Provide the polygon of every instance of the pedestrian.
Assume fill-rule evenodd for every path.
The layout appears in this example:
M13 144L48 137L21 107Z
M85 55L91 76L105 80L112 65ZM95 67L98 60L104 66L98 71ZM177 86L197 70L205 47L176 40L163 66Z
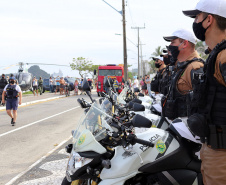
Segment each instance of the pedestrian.
M188 119L189 127L193 123L198 126L190 128L197 135L205 134L202 137L203 144L200 153L202 162L201 166L201 170L203 177L203 181L205 185L221 185L226 184L226 135L225 131L226 125L226 83L226 8L226 0L200 0L196 6L195 10L183 11L184 14L192 18L195 18L193 25L193 30L196 37L207 44L210 55L205 63L204 72L205 76L202 77L202 84L199 91L195 92L194 96L200 95L199 102L199 107L197 113L191 117L199 119L195 123ZM204 125L201 121L199 117L204 118ZM209 132L204 132L206 130Z
M165 99L163 104L162 111L163 115L171 120L175 119L179 117L183 120L187 121L187 117L191 114L190 104L187 100L187 96L188 98L193 88L192 82L194 78L194 73L202 73L203 69L204 63L195 49L196 39L193 33L185 29L178 29L173 32L171 36L163 37L166 41L170 42L169 49L175 62L175 69L173 78L172 82L170 86L170 90L169 95Z
M65 93L65 79L64 81L63 77L61 77L59 82L60 84L60 95L66 94Z
M132 82L130 76L128 80L129 85L129 89L131 89L131 84Z
M2 101L2 94L5 87L8 83L7 79L5 78L5 74L2 74L2 78L0 80L0 93L1 99L0 103L3 104ZM5 97L4 98L5 100Z
M142 79L140 83L143 95L144 94L146 94L147 86L147 84L145 82L146 74L144 78L143 76Z
M134 81L132 85L133 87L133 92L136 87L137 89L139 85L138 84L138 80L136 76L134 76Z
M22 95L21 88L17 85L15 83L15 78L11 77L9 80L9 84L6 85L3 92L2 96L2 100L4 104L5 103L5 99L4 98L6 94L7 99L6 106L6 110L7 114L11 117L11 123L13 127L16 123L17 115L18 104L21 105L22 101ZM13 115L11 111L11 110L13 109ZM19 99L18 101L18 97L19 95Z
M61 77L57 76L56 80L56 84L55 95L56 93L56 92L60 91L60 84L59 80L60 82L60 78Z
M32 81L33 91L34 97L35 95L35 91L38 97L38 83L36 77L34 76Z
M116 78L114 78L113 81L113 86L115 90L116 93L118 93L119 84Z
M9 76L7 76L6 79L9 84Z
M92 86L92 81L89 77L88 80L87 80L90 87L90 92L91 94Z
M79 84L77 79L76 78L74 85L75 89L74 87L74 95L78 95L78 86Z
M147 84L147 88L148 94L151 98L151 88L150 84L151 82L150 75L147 75L145 78L145 83Z
M80 94L81 96L83 92L82 87L83 82L83 78L82 77L80 84L81 89L80 87L81 94Z
M42 95L43 91L43 81L41 75L38 81L38 88L40 92L40 95Z
M49 82L50 92L53 93L53 81L52 77L50 77Z
M53 92L55 92L56 86L56 78L54 77L52 78L53 82Z

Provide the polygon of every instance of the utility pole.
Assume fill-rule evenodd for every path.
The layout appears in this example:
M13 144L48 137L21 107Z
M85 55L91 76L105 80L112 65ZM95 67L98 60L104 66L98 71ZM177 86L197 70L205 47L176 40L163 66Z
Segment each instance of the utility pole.
M130 27L133 29L137 29L138 31L138 47L137 45L138 49L138 76L140 79L140 66L139 57L140 59L139 52L139 47L140 43L139 36L139 30L141 29L145 29L145 27Z
M122 15L123 21L122 19L123 25L123 49L124 65L124 80L127 81L128 74L127 69L128 71L127 66L127 52L126 37L126 28L125 13L125 2L126 1L122 0L122 11L119 11L112 6L104 0L101 0L104 2L109 6L120 14Z
M141 49L140 47L141 53L141 76L143 77L145 73L145 69L143 61L142 49L142 45L146 45L145 44L141 44L141 43L140 41L140 45Z
M126 37L126 28L125 13L125 4L124 0L122 0L122 9L123 25L123 48L124 64L124 80L127 81L128 75L127 60L127 52Z

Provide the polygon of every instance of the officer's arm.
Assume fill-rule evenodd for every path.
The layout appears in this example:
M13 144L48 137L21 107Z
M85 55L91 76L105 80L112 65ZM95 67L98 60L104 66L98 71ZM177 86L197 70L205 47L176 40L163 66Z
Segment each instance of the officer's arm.
M2 96L2 103L5 103L5 95L6 91L3 91Z
M226 84L226 63L221 64L221 61L220 63L220 70L222 75L225 82Z

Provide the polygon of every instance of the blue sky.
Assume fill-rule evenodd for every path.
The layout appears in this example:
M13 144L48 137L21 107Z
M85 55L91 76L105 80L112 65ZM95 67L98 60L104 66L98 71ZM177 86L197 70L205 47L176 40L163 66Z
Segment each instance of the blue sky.
M118 64L123 63L123 59L122 36L114 35L122 33L122 19L121 15L112 9L101 0L18 0L0 0L0 7L0 73L7 73L17 71L17 67L13 67L8 70L1 70L6 66L20 62L31 63L50 63L67 65L72 62L72 58L83 57L93 61L93 63L102 65L110 63L114 63ZM133 65L132 68L137 67L137 31L130 28L138 26L143 27L145 23L145 29L140 30L140 41L144 44L142 48L144 59L149 59L152 53L157 46L164 46L168 44L162 37L170 34L178 28L184 28L191 29L193 20L183 15L181 11L194 8L198 0L191 1L183 0L126 0L126 14L127 38L132 41L135 45L127 40L128 58L128 63ZM121 0L105 0L118 10L121 10ZM78 76L78 73L65 67L61 68L65 75ZM40 67L50 73L59 71L59 67L41 66Z

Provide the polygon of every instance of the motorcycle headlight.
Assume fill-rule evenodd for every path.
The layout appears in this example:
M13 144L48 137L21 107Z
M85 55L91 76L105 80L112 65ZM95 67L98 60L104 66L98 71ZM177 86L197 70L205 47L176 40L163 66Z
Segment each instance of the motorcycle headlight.
M69 158L66 172L66 176L68 181L71 182L71 178L70 176L72 175L79 169L92 161L93 159L83 157L82 158L79 154L72 150L71 154Z

